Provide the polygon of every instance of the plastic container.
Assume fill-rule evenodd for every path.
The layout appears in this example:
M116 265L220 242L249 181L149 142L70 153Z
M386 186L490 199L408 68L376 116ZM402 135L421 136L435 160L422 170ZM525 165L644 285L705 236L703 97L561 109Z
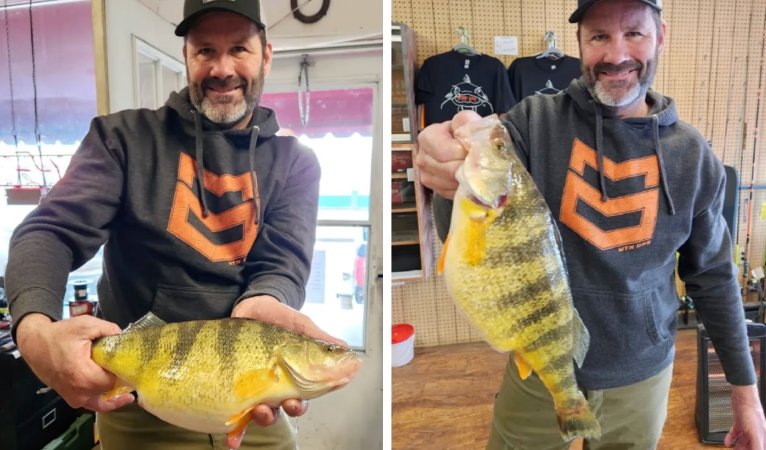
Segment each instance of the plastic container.
M94 430L95 416L92 414L83 414L71 425L67 431L58 438L52 441L43 448L43 450L91 450L95 445Z
M391 363L392 367L400 367L407 364L413 359L414 353L414 340L415 342L414 326L407 324L396 324L392 326L392 344Z

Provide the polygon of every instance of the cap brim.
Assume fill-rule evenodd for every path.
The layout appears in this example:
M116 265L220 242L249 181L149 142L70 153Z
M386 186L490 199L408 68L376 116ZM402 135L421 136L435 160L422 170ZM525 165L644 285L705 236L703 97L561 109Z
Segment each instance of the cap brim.
M573 14L569 18L569 23L576 23L580 22L583 18L587 10L597 2L595 1L588 3L583 5L577 8ZM639 0L643 3L653 8L659 12L661 12L662 8L651 1Z
M583 16L584 16L585 11L592 5L589 5L578 8L569 18L569 23L577 23L581 21Z
M203 9L191 15L180 22L175 29L175 36L185 36L199 17L210 12L217 11L229 12L240 15L255 23L261 30L265 30L265 26L262 22L254 21L252 18L226 8L216 7L208 7L210 8Z

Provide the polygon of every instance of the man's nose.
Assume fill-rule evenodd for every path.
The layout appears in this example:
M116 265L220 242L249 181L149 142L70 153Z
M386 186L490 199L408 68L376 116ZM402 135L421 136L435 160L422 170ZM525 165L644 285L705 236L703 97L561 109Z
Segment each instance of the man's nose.
M225 79L232 76L236 75L235 68L234 60L232 56L227 54L223 54L213 60L212 68L209 75L221 79Z
M628 43L622 38L610 39L604 49L604 53L603 62L609 63L614 65L618 65L633 58L630 55L630 49Z

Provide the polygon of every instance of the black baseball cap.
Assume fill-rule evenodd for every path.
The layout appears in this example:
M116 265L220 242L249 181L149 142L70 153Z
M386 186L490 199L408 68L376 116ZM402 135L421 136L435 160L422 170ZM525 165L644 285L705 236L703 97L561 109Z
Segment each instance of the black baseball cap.
M570 16L569 21L571 23L577 23L581 21L586 11L592 6L600 0L578 0L578 6L574 13ZM659 12L663 11L662 10L662 0L638 0L652 7Z
M197 19L208 12L217 11L225 11L235 13L243 16L251 20L262 29L265 30L265 26L262 20L259 0L185 0L183 19L177 26L175 30L175 35L184 37Z

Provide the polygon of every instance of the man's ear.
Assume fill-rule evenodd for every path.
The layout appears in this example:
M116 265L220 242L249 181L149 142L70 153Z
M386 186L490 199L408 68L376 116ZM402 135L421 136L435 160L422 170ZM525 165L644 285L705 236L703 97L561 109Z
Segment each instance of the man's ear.
M270 72L273 50L271 41L267 41L263 53L264 78L266 75L267 77Z
M657 46L657 52L658 56L661 55L664 48L664 42L667 31L667 24L663 19L661 22L660 28L657 39L658 39Z

